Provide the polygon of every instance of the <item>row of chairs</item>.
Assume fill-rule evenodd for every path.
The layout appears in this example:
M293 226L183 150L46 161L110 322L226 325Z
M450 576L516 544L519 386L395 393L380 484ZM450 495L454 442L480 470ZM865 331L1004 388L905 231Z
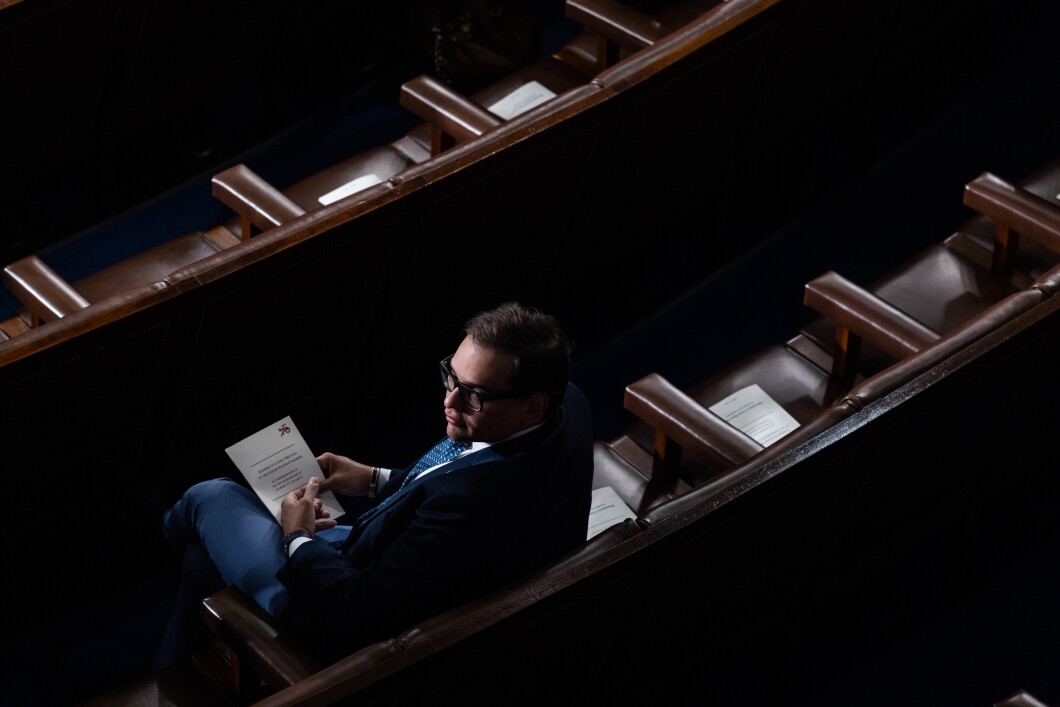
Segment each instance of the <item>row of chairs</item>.
M964 203L979 213L940 244L928 247L869 288L860 287L832 271L806 284L803 302L821 315L784 343L771 346L682 391L654 372L626 387L625 406L639 418L613 446L652 453L656 477L667 490L678 484L701 486L764 450L709 409L748 385L757 384L800 424L798 428L778 442L783 449L816 435L842 417L887 394L946 357L1030 309L1055 292L1060 282L1060 203L1055 201L1060 188L1060 161L1053 161L1024 181L1028 188L1013 185L988 172L965 185ZM1015 252L1016 233L1036 246ZM985 235L995 233L997 245L992 249ZM996 257L1008 243L1007 257Z
M431 75L420 75L400 85L399 104L424 121L398 139L347 158L280 190L240 163L212 177L212 194L236 213L235 217L210 229L181 235L79 280L69 283L35 254L5 266L4 284L22 304L17 316L0 323L0 337L8 339L112 297L118 297L154 283L163 283L171 273L244 241L257 234L344 198L363 199L392 187L404 173L463 142L477 138L505 122L592 81L599 72L649 45L722 2L693 3L687 2L662 3L657 18L614 0L567 0L565 12L582 30L560 49L465 97Z
M417 177L416 168L433 156L481 136L507 122L541 107L535 118L562 107L562 96L590 84L597 74L674 31L676 27L614 0L567 0L566 15L584 30L556 51L468 95L458 93L439 80L424 73L400 86L399 104L425 121L397 140L346 159L281 189L259 178L247 165L239 164L213 177L213 194L239 216L240 223L260 231L279 225L291 214L291 203L308 212L349 196L353 202ZM661 13L671 21L686 16L688 21L723 3L711 2L702 6L673 3L683 9L678 14Z
M292 704L310 693L318 697L394 658L447 638L495 611L498 601L510 606L514 597L533 598L567 574L612 552L629 552L654 534L644 532L701 505L745 475L823 435L830 428L886 396L1007 323L1028 312L1060 290L1060 249L1048 248L1060 231L1060 207L1021 186L1014 186L987 172L966 185L964 202L978 213L939 246L931 246L872 287L863 288L830 270L804 286L804 303L821 317L787 341L767 348L683 391L654 372L626 387L624 405L638 420L621 436L594 444L594 488L611 487L636 516L617 521L574 552L507 589L445 613L388 640L373 644L330 666L322 666L238 589L229 588L204 600L202 617L224 648L210 654L227 656L228 691L243 700L256 700L281 689ZM765 445L710 410L715 404L749 385L759 385L799 426ZM992 270L974 261L990 262L989 243L980 240L975 260L963 252L988 223L998 242L1012 243L1016 232L1046 247L1033 267L1042 271L1032 280L1024 269L1005 266ZM1054 162L1023 182L1028 185L1051 184L1060 162ZM915 317L898 305L911 301L920 306ZM919 295L908 301L893 296L894 292ZM923 262L937 264L934 273L925 274Z

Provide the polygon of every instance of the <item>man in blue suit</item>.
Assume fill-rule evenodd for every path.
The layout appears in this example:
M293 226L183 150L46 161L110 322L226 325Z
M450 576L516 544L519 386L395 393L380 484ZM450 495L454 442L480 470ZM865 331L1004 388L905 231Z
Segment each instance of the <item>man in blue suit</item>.
M593 440L588 402L568 379L571 345L554 317L515 303L507 303L469 319L462 342L453 354L440 362L447 436L416 464L406 469L385 470L326 452L317 458L324 478L291 493L282 501L279 524L249 488L224 478L193 485L163 517L164 533L183 558L182 590L155 667L164 667L184 657L203 636L198 620L198 601L228 584L236 585L301 637L326 663L518 578L585 542L592 484ZM349 496L371 497L370 506L349 525L339 525L322 510L318 494L327 490Z

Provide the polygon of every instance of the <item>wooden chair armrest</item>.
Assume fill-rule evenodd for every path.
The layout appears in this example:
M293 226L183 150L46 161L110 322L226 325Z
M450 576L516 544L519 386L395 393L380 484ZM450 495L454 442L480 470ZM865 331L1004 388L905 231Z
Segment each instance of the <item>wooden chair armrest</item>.
M90 302L35 255L31 255L6 266L4 270L4 283L8 290L26 306L32 316L32 325L55 320L89 306Z
M503 120L429 75L421 75L401 84L399 103L432 126L431 154L436 154L460 142L477 137L502 124Z
M599 35L619 46L635 51L650 46L660 39L673 32L673 29L627 5L616 0L568 0L565 4L565 16L587 30Z
M254 227L259 232L270 229L305 213L305 210L263 179L244 164L238 164L215 175L212 179L212 195L241 217L241 240L248 240Z
M870 292L851 282L833 271L829 271L806 284L804 290L804 304L836 323L836 350L833 360L833 375L846 382L853 380L861 341L868 342L896 359L902 359L919 351L940 339L941 335Z
M656 430L652 480L665 484L677 474L682 448L694 448L732 465L742 463L762 450L763 446L701 405L654 371L625 387L624 407Z
M239 589L231 586L203 599L202 616L206 625L232 652L233 671L239 675L248 668L270 687L277 690L290 686L319 671L323 666L280 626L276 620ZM236 683L244 682L245 677Z
M963 201L965 205L993 220L997 226L992 267L999 274L1004 275L1009 272L1012 259L1018 248L1018 234L1026 235L1055 253L1060 253L1060 206L1022 188L1011 184L987 171L965 186Z

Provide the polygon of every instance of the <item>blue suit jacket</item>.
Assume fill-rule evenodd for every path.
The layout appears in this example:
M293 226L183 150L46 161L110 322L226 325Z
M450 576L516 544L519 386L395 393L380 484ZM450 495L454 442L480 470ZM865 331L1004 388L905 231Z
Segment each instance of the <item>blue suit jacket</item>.
M592 430L589 406L580 389L568 383L563 404L543 426L530 433L450 462L413 484L361 528L355 528L341 551L320 540L300 546L278 575L292 598L281 619L328 663L371 642L395 635L416 623L523 576L585 542L593 473ZM397 490L410 468L394 473L379 495L378 502Z

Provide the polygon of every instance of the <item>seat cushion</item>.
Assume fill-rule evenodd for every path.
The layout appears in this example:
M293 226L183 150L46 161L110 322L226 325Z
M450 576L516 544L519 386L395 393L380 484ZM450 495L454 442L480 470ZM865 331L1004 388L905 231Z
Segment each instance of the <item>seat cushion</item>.
M284 195L306 210L311 211L322 207L321 197L353 181L371 178L385 182L407 167L416 163L412 157L390 144L379 147L371 148L318 172L283 190Z
M964 255L942 244L935 244L925 249L869 288L876 295L939 334L945 334L1018 290L1010 281L1002 279ZM864 343L856 369L865 377L875 375L895 362L894 357ZM835 327L831 321L820 318L803 327L801 333L829 352L834 351Z
M709 408L745 387L756 384L801 425L813 420L825 409L847 392L848 388L829 376L829 370L818 365L786 343L770 346L699 382L683 392L705 408ZM721 464L717 457L687 449L682 452L681 476L694 486L728 471L731 464ZM625 435L647 450L653 450L655 431L648 423L638 420L625 430Z
M113 295L161 280L174 271L218 252L239 242L231 233L222 238L217 238L218 228L209 233L198 231L170 240L101 270L71 284L90 302L94 303Z
M651 482L651 455L628 437L622 436L610 442L598 441L594 443L594 466L593 489L610 486L615 492L638 516L658 504L688 491L691 487L681 479L668 487Z
M495 82L471 95L472 100L481 106L487 108L532 81L539 83L554 94L558 95L589 82L592 76L581 72L569 64L551 57L546 57L523 68Z

